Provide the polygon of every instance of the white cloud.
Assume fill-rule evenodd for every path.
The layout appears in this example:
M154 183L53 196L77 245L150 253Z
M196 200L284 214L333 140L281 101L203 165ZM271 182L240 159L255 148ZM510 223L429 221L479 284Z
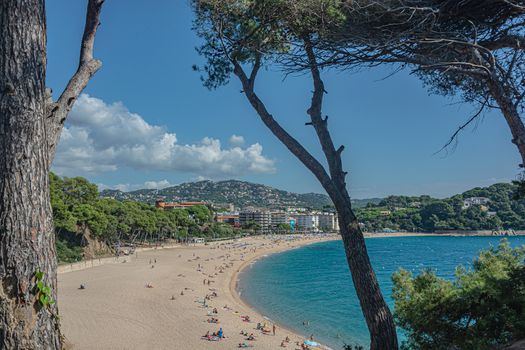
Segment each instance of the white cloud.
M129 184L118 184L112 187L112 188L116 190L120 190L121 191L126 192L131 190L131 188Z
M208 178L223 178L250 174L271 173L275 172L274 161L263 156L263 147L257 143L241 148L242 136L233 135L230 139L231 148L223 148L219 140L205 136L198 144L182 144L178 142L176 134L168 131L165 127L149 124L139 115L131 112L120 102L109 104L83 93L77 101L64 128L53 165L53 170L62 175L96 174L118 170L126 167L141 170L184 172ZM145 186L163 186L167 183L159 183L151 182Z
M135 184L125 183L114 185L108 185L101 183L97 184L99 190L101 191L106 189L110 189L119 190L125 192L137 190L142 189L161 189L172 186L175 186L175 184L169 182L169 181L165 179L158 181L146 181L141 184Z
M242 136L237 135L233 134L229 139L229 143L233 146L240 146L244 145L245 141L244 137Z
M162 180L158 181L146 181L143 188L150 189L162 189L167 187L174 186L167 180Z

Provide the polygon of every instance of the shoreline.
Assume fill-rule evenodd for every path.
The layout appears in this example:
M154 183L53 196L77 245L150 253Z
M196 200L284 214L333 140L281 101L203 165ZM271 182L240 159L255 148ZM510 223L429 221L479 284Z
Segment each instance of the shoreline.
M85 264L87 268L58 274L58 297L62 327L71 349L162 349L223 350L235 348L241 343L254 346L258 349L279 349L282 340L287 336L291 339L285 349L297 349L296 342L302 343L310 332L302 330L298 324L295 331L280 323L276 323L243 299L238 290L240 273L255 262L267 256L308 245L333 240L340 240L340 235L305 235L259 236L199 245L147 250L124 261L103 263L97 266ZM215 332L222 327L227 338L217 341L207 341L201 337L207 332ZM277 327L276 336L265 334L255 327L258 322L265 323L271 328L274 322ZM252 342L240 331L254 334L256 340ZM220 322L210 322L209 317L217 317ZM243 319L244 314L250 317L249 323ZM426 234L408 234L412 236L430 236ZM390 235L372 236L378 238ZM327 347L321 341L320 346Z
M87 269L108 264L122 263L124 261L129 262L135 258L135 254L130 255L125 255L117 257L110 255L99 256L94 258L79 261L71 263L65 262L59 262L57 266L57 274L60 274ZM434 233L412 232L378 232L372 233L364 232L363 234L365 239L370 238L384 238L407 237L437 237L441 236L450 237L500 237L500 238L525 236L525 231L516 231L516 234L511 236L501 235L494 235L475 233ZM205 245L201 243L188 245L178 244L169 244L165 246L151 247L141 247L135 251L139 253L160 250L168 250L192 247L201 247ZM235 241L244 239L249 237L244 237L240 238L232 238L222 241L218 241L207 243L210 244L231 243ZM337 236L334 240L341 239L339 233L329 233L325 234ZM262 235L258 236L250 236L255 238L265 237Z
M236 302L251 310L253 314L257 315L261 318L268 320L277 326L281 329L293 334L298 338L307 339L307 336L299 334L295 331L286 326L276 322L260 312L252 305L243 299L238 289L239 275L250 266L263 258L267 258L271 255L282 253L294 249L314 244L331 241L339 240L341 239L339 234L330 234L330 235L322 238L311 240L302 240L305 238L301 238L295 245L276 248L270 252L262 252L252 256L241 264L237 270L231 275L229 286L229 293ZM331 348L319 342L321 349L333 350Z
M329 237L313 240L305 240L301 239L292 246L283 246L276 248L269 252L261 252L252 256L241 264L231 276L229 286L229 292L234 300L248 309L254 314L276 325L280 328L303 339L307 339L307 335L298 333L298 331L292 329L273 320L268 316L257 310L257 308L246 301L243 297L239 290L240 275L253 264L272 255L282 253L294 249L323 242L342 240L339 233L329 234ZM423 233L397 232L395 233L364 233L364 238L367 239L407 237L496 237L500 238L525 236L525 234L520 233L514 236L496 236L480 234L443 233ZM319 348L333 350L333 349L319 342Z
M261 313L241 299L234 289L241 270L261 257L301 246L340 238L335 236L301 236L296 237L282 236L250 237L231 241L216 242L206 245L189 246L145 251L130 259L119 263L109 263L74 271L58 274L58 300L60 304L63 333L67 340L67 349L142 349L147 348L162 349L223 350L235 348L241 343L253 345L258 349L279 349L282 339L289 337L286 349L297 349L296 342L301 343L307 338L279 324L275 336L264 334L254 326L259 322L266 323L271 330L272 323ZM215 332L222 327L227 338L220 341L207 341L201 337L208 331ZM240 331L255 334L256 341L250 342ZM209 317L218 317L220 324L209 323ZM204 297L215 292L216 296L203 303ZM250 322L243 322L243 315L250 316ZM212 280L212 284L204 283L203 280Z

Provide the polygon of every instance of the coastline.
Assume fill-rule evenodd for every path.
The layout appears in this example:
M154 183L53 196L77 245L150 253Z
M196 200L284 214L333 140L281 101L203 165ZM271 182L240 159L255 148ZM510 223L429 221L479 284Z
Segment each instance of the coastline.
M251 256L232 274L230 282L229 291L232 296L238 303L251 310L255 314L264 319L269 320L277 325L282 329L303 339L307 339L308 334L301 334L294 330L269 318L269 316L265 315L254 306L245 300L239 290L240 275L253 264L272 255L282 253L294 249L317 243L338 240L342 240L338 233L324 239L314 240L300 240L293 245L283 246ZM483 234L446 233L445 233L394 232L396 233L364 233L364 239L409 237L493 237L504 238L508 236L495 236ZM323 349L333 349L328 346L318 342ZM510 237L524 236L523 231L514 236Z
M210 349L219 350L236 348L239 343L247 343L259 349L277 349L287 335L290 339L286 349L296 349L295 342L301 342L306 338L281 325L277 326L276 337L256 330L256 324L266 322L270 330L272 325L263 315L243 301L235 291L238 272L260 257L289 249L330 239L339 239L335 234L330 237L296 237L288 242L284 236L252 237L225 242L215 242L207 245L185 246L168 249L151 250L139 253L137 257L118 263L109 263L80 270L59 274L58 294L63 332L67 340L67 349L140 349L149 348L160 349L205 350ZM223 327L226 339L219 341L206 341L201 337L208 331L215 332ZM240 334L241 330L255 335L256 341L250 342ZM214 292L218 294L203 305L204 296ZM206 321L211 317L218 317L221 323L215 324ZM247 323L242 320L242 315L250 315L251 322ZM213 281L211 285L203 283L203 279ZM78 287L85 284L84 290Z
M460 232L446 233L435 233L413 232L376 232L372 233L364 232L363 234L365 239L370 238L383 238L406 237L436 237L440 236L455 237L486 237L488 236L506 238L504 237L512 237L525 236L525 231L516 231L516 234L512 236L504 236L506 235L497 236L484 233L483 234L470 232L464 233ZM72 263L59 263L57 269L57 274L60 274L87 269L108 264L113 264L125 262L129 262L134 259L134 255L117 257L111 256L102 256L76 262ZM199 242L198 244L188 245L177 244L163 245L156 247L141 247L136 250L137 253L159 250L168 250L180 248L197 247L205 245ZM232 243L237 239L229 239L222 241L212 242L209 244ZM337 233L330 233L327 235L335 235L334 240L340 239L340 235Z
M306 339L307 335L302 335L284 325L278 323L273 320L270 320L268 316L262 314L258 310L243 299L238 289L239 275L247 268L262 258L265 258L271 255L276 254L306 246L318 243L332 241L341 239L339 234L331 234L329 236L312 240L304 240L302 239L296 242L296 244L275 248L270 251L261 252L252 256L243 263L231 276L229 286L229 293L236 302L242 305L246 308L252 311L252 313L263 319L267 319L271 321L271 323L276 324L279 328L288 332L294 335L298 338ZM321 349L325 349L332 350L328 346L319 343Z
M340 235L322 236L287 236L251 237L200 245L148 250L116 263L112 261L95 266L85 264L87 268L58 274L58 298L63 331L70 344L68 348L81 349L140 349L149 348L160 349L223 350L235 348L241 343L247 343L259 349L279 349L281 342L287 335L291 340L286 349L296 349L295 342L302 342L305 338L300 329L294 332L282 324L278 325L276 336L264 334L254 327L259 322L272 326L264 314L243 300L237 290L239 274L256 261L266 256L307 245L330 240L340 240ZM216 332L221 326L228 338L220 341L206 341L201 338L207 331ZM431 236L427 234L403 234L372 235L373 237L404 236ZM251 343L241 332L254 333L256 340ZM209 317L218 317L220 324L209 323ZM250 316L251 322L247 323L242 320L244 315ZM217 294L204 303L205 295ZM87 286L83 289L79 288L81 284ZM211 286L206 280L212 280Z

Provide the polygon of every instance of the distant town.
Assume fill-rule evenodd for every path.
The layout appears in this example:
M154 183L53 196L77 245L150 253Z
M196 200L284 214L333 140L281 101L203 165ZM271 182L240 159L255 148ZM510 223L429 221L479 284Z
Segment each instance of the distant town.
M199 205L207 206L214 210L214 221L219 223L228 224L236 228L241 228L252 229L261 233L266 233L275 231L300 232L339 232L338 216L333 212L326 212L297 207L290 207L280 211L263 208L248 207L238 211L233 204L227 203L193 202L166 202L163 200L156 200L155 207L166 210L179 209L184 209ZM215 211L215 208L228 208L228 211Z

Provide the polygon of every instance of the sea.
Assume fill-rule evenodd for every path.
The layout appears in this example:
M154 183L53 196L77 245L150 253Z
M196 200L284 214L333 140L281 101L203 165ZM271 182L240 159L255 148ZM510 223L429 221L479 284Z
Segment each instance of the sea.
M253 263L240 274L238 288L242 299L268 319L306 337L313 333L316 340L335 350L341 350L344 344L360 345L368 349L369 338L367 329L353 285L343 249L342 241L329 241L309 245L264 257ZM438 276L449 279L453 279L456 266L460 264L468 268L481 250L498 245L501 237L426 236L428 237L417 237L366 238L367 249L383 293L389 305L393 308L391 275L401 267L414 273L429 269L435 271ZM525 237L507 237L512 246L525 245ZM401 339L403 334L398 329Z

